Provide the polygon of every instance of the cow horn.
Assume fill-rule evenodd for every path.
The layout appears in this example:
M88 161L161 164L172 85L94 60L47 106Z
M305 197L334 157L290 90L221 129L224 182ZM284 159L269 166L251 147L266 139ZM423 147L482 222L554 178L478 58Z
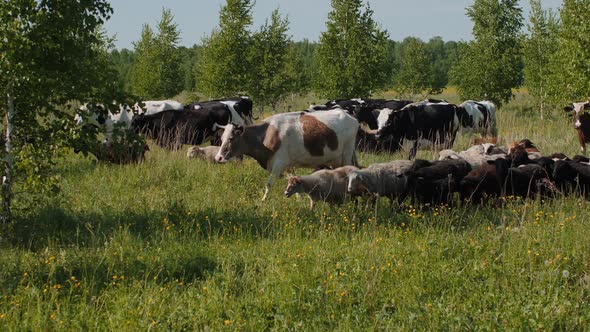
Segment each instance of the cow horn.
M216 131L218 129L223 129L225 130L227 125L223 125L223 126L216 123L214 123L213 127L213 131Z
M376 135L378 133L378 129L370 129L365 122L361 122L359 128L366 133L372 135Z

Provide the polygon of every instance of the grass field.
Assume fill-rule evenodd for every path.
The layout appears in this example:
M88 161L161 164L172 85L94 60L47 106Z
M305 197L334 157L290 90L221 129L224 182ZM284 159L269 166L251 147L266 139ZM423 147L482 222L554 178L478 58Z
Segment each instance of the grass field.
M590 324L590 212L588 202L576 197L526 201L511 199L503 209L482 207L442 208L426 211L406 205L401 213L391 210L384 200L374 209L356 208L350 203L334 209L320 204L310 213L307 198L283 198L286 179L277 180L267 203L260 202L267 173L251 159L240 164L214 165L186 158L184 152L166 152L153 146L145 162L139 165L102 165L72 154L58 165L64 188L58 197L40 199L34 209L18 210L18 222L0 249L0 330L5 331L40 330L254 330L460 330L586 330ZM579 151L571 121L557 114L541 121L521 96L498 112L500 138L507 141L529 137L544 153L563 152L571 156ZM398 155L360 155L361 164L406 158ZM456 149L469 147L468 138L459 138ZM420 151L419 158L434 158L433 151Z

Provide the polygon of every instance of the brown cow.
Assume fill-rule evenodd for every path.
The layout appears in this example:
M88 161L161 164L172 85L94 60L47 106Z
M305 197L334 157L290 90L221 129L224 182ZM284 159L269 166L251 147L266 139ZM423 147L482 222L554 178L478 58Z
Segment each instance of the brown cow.
M581 147L581 151L584 156L586 153L586 143L590 143L590 114L583 112L586 110L590 109L590 100L583 102L579 102L569 105L564 108L564 111L569 112L574 111L574 127L578 133L578 139Z

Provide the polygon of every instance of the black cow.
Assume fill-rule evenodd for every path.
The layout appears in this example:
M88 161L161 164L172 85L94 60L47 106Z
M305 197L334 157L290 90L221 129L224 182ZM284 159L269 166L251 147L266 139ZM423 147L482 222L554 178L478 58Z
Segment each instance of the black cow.
M436 103L425 102L419 103L409 104L399 111L391 113L385 125L378 131L376 135L378 139L386 139L393 136L393 141L398 143L397 146L400 147L405 139L414 141L413 146L410 151L409 158L411 159L415 158L418 146L419 140L425 140L445 148L451 148L454 142L457 131L460 126L458 118L456 114L456 105L445 103Z
M153 139L161 146L170 149L179 149L184 144L198 145L202 144L205 139L211 136L216 137L214 134L216 129L215 125L225 125L232 121L230 114L226 108L220 108L216 107L212 109L205 108L180 111L169 110L150 115L140 114L133 117L132 126L135 132L144 134L149 138ZM219 142L212 141L213 146Z

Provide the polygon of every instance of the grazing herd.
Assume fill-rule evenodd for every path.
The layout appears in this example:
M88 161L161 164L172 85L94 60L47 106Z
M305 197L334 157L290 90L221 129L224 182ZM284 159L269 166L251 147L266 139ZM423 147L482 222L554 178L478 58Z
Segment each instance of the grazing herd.
M560 153L544 156L535 148L526 147L532 145L529 140L525 139L505 147L498 147L492 144L476 145L465 151L442 150L438 161L419 160L398 160L387 163L374 164L364 168L349 166L342 167L331 170L321 170L306 176L290 176L285 194L288 198L294 193L307 193L312 201L311 208L317 200L323 200L331 204L341 203L347 195L351 198L364 197L373 202L377 197L387 197L393 205L396 200L399 206L405 199L410 199L413 204L420 204L426 207L439 205L500 203L507 197L533 198L537 197L548 198L576 193L590 199L590 159L582 156L577 156L571 159Z
M105 138L109 141L109 131L118 123L153 140L160 146L176 150L184 144L192 144L186 156L218 163L241 159L243 155L251 157L270 173L262 200L266 199L274 180L287 170L296 167L316 168L311 175L289 177L285 196L302 193L309 195L312 209L318 200L337 205L348 198L363 197L374 202L376 197L385 197L399 205L408 198L414 203L429 206L444 204L497 202L508 196L531 197L552 197L575 192L590 198L590 161L582 155L570 159L560 153L544 156L530 140L526 139L501 147L491 143L477 144L464 151L456 152L451 150L457 134L478 134L493 141L497 137L496 106L488 101L466 101L459 105L440 100L429 99L418 102L402 100L367 99L345 99L328 101L322 105L312 105L305 111L275 114L254 125L253 104L247 96L181 105L175 101L145 102L145 107L121 107L117 114L90 111L83 107L75 118L78 124L85 123L106 128ZM384 152L398 152L406 142L410 142L409 159L376 164L363 167L358 164L357 151ZM565 111L572 112L582 152L590 139L590 115L584 113L590 106L590 100L566 107ZM417 148L431 145L441 149L438 161L415 159ZM197 147L209 138L212 146Z

